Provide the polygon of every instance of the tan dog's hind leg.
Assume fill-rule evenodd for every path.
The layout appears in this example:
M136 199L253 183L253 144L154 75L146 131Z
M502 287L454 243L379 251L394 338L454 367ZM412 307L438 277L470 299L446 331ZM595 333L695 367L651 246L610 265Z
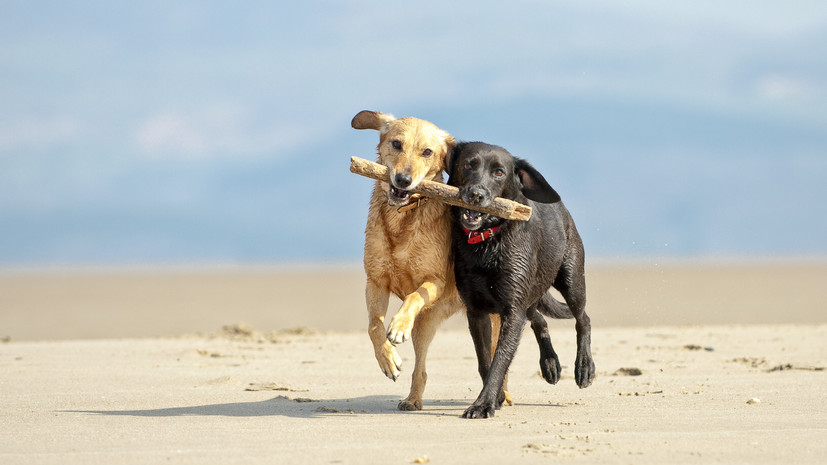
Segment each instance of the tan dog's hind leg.
M407 398L400 401L397 409L409 411L422 409L422 398L427 380L426 365L427 352L437 329L440 324L447 316L443 314L438 304L435 308L429 308L419 313L414 325L412 333L412 338L415 354L415 363L411 385L410 392Z
M491 314L490 317L492 330L491 333L492 337L491 344L492 359L494 353L495 353L499 338L501 325L501 319L499 314ZM503 383L503 389L505 396L505 404L511 406L513 405L513 400L507 388L508 377L508 373L506 372Z
M410 338L413 328L415 319L424 307L428 306L435 302L442 293L445 284L435 280L434 282L426 281L414 292L406 296L401 307L391 320L386 336L389 341L394 344L399 344L404 342Z
M389 291L385 288L374 283L368 279L366 290L366 299L369 315L369 319L368 332L374 348L376 358L380 368L386 376L394 381L399 377L400 373L402 360L391 343L388 341L384 325L384 319L386 314L389 301Z

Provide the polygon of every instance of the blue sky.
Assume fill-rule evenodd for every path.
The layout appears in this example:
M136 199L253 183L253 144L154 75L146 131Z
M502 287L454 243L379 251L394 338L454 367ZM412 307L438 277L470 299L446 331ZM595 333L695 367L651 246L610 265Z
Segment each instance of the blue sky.
M429 119L461 139L493 142L533 162L558 190L577 221L589 256L603 258L827 256L827 60L827 10L820 1L681 1L635 1L519 1L493 6L472 2L248 2L231 6L225 2L79 2L9 1L0 5L0 266L65 264L359 262L371 181L348 173L349 156L372 157L377 139L375 132L351 130L349 121L359 110L370 109Z

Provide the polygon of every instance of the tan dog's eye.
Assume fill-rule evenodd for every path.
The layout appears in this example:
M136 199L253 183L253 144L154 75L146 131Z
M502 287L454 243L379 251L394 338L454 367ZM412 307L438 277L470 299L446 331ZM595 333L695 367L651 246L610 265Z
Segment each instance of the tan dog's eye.
M494 176L499 177L500 177L504 176L505 172L502 168L498 168L494 170Z
M427 158L428 156L429 158L432 154L433 153L431 149L427 148L429 149L425 149L422 153L422 156Z
M393 140L392 143L391 142L393 148L397 150L401 150L402 148L402 143L398 140Z

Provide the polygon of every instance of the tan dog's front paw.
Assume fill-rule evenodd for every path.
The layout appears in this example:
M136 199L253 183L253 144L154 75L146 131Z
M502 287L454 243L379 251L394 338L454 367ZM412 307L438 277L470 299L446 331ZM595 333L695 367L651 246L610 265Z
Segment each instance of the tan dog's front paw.
M512 397L508 391L504 391L504 404L509 406L513 406L513 401Z
M414 321L415 320L402 312L398 312L393 318L390 323L387 333L387 338L392 344L397 345L402 343L410 339Z
M402 399L398 404L397 408L401 411L413 411L422 410L422 401L419 399L414 400L410 399Z
M380 348L374 353L379 364L380 368L387 377L394 381L396 381L400 374L402 361L396 350L387 339Z

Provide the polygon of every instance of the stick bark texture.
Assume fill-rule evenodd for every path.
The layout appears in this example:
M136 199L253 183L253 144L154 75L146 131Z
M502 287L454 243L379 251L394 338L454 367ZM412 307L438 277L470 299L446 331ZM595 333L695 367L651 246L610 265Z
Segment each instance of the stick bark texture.
M462 201L457 188L446 184L427 180L423 180L412 192L418 193L430 198L437 199L448 204L478 211L511 220L526 221L531 217L532 208L528 206L511 200L498 197L489 206L484 208L470 205ZM387 167L369 160L353 156L351 160L350 172L390 184Z

